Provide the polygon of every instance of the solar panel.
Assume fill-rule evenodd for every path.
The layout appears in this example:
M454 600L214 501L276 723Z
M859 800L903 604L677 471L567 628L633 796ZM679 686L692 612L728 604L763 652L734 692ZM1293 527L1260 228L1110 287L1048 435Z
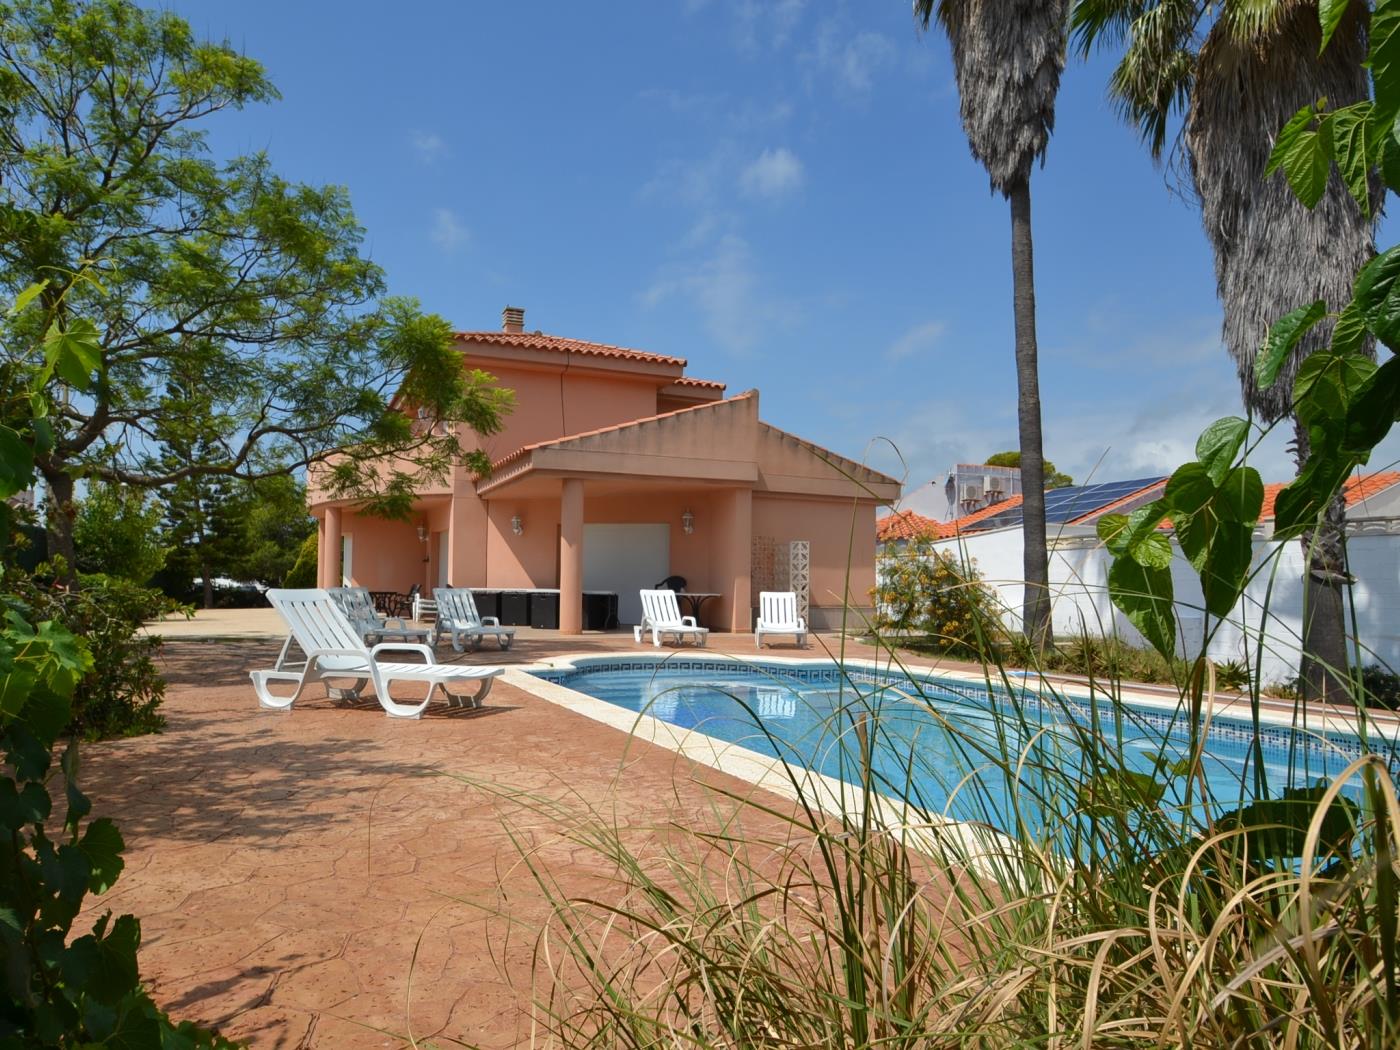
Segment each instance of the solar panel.
M1062 488L1047 491L1045 495L1046 524L1064 524L1094 512L1164 480L1161 476ZM999 528L1020 524L1023 519L1023 508L1019 505L983 519L974 524L977 530Z

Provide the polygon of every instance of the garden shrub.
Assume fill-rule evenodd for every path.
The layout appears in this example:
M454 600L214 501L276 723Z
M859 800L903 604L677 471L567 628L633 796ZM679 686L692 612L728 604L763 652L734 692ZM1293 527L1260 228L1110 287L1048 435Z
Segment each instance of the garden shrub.
M91 667L75 687L66 733L89 740L140 735L161 730L166 723L159 711L166 685L153 659L161 644L159 639L139 632L143 622L182 608L162 594L117 577L94 575L80 577L80 586L71 589L13 569L4 577L5 591L16 599L34 622L53 621L85 640L91 655Z
M283 581L283 586L291 588L304 588L315 587L317 582L318 536L314 530L302 543L295 562Z
M1400 712L1400 676L1388 668L1373 664L1362 668L1362 695L1365 705Z
M873 593L878 631L926 643L943 652L984 653L990 640L1002 634L994 592L984 584L974 563L964 564L950 552L935 550L931 540L918 537L897 553L882 553L877 566L877 585Z

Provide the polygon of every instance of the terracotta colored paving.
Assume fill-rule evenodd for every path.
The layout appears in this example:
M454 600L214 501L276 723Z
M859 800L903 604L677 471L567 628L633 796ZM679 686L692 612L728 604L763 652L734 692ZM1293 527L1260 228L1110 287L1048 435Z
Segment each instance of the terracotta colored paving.
M433 773L459 773L489 785L614 807L621 822L645 828L703 810L701 789L691 778L738 784L500 683L481 712L450 712L440 707L418 722L386 719L377 704L346 708L311 694L289 714L259 711L246 676L249 667L272 665L277 643L246 639L226 642L175 641L166 645L168 731L160 735L88 746L83 775L98 814L115 815L127 841L126 869L113 891L94 902L89 918L108 908L137 914L143 924L142 972L158 1001L176 1016L211 1024L258 1047L398 1047L412 1038L435 1045L516 1046L529 1041L530 938L517 932L507 952L501 908L527 926L548 916L544 902L522 870L503 821L508 818L539 847L538 855L565 889L595 884L604 869L588 853L551 841L550 831L487 788ZM523 639L509 659L536 659L542 650L632 649L630 636L594 636L562 646L557 634Z

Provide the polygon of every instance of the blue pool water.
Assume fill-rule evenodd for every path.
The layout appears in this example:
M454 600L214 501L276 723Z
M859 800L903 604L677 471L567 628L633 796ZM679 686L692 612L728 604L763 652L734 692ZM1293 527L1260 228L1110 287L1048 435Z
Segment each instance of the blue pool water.
M923 811L1012 827L1014 805L1022 820L1038 826L1037 806L1063 814L1084 801L1065 798L1066 780L1037 774L1037 768L1076 769L1086 758L1084 728L1097 721L1099 738L1112 741L1126 770L1147 774L1168 787L1163 806L1200 808L1199 782L1189 789L1175 766L1188 756L1188 728L1184 716L1138 708L1115 720L1111 706L1013 695L976 684L824 665L799 666L674 657L663 662L640 659L581 661L577 669L537 672L538 676L626 709L746 747L853 784L861 782L859 723L868 740L876 791L915 802ZM1212 726L1203 763L1212 808L1226 812L1253 795L1260 754L1269 794L1335 776L1364 750L1356 736L1295 731L1287 727L1264 727L1257 742L1248 723L1217 719ZM1006 754L1026 757L1014 785L989 759ZM1392 773L1400 771L1400 759L1389 749ZM1019 705L1022 718L1004 717Z

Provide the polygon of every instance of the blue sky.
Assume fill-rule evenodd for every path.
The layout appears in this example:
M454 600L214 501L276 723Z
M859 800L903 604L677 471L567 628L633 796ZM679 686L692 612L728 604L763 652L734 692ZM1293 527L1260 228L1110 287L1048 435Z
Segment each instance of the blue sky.
M461 329L496 329L504 304L526 307L526 328L688 357L688 374L761 390L765 420L920 485L950 465L1016 446L1008 207L967 152L945 39L916 31L905 0L689 0L548 5L491 3L181 3L169 4L204 35L225 38L264 63L283 100L217 119L210 140L220 155L265 148L286 178L348 186L371 253L397 293L413 295ZM1032 181L1045 453L1081 481L1164 474L1188 458L1203 425L1240 410L1237 380L1220 340L1211 258L1194 206L1177 194L1106 100L1107 58L1068 66L1047 163ZM1256 458L1267 481L1291 474L1280 434Z

